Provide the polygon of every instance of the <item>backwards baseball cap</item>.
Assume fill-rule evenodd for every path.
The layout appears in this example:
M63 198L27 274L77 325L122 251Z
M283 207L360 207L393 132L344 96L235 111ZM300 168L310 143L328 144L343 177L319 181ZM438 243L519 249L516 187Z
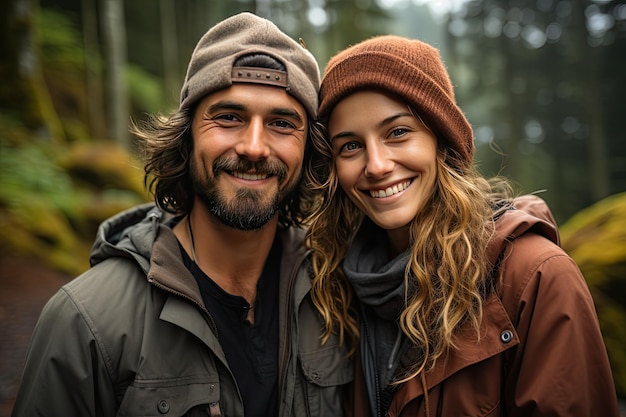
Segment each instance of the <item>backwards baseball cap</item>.
M474 151L473 134L471 126L456 103L452 84L437 49L423 42L393 35L384 35L365 40L342 51L330 59L325 69L320 92L319 118L327 118L336 104L345 97L357 91L369 88L377 89L395 94L414 107L429 128L433 129L438 138L455 150L465 159L471 162Z
M179 109L189 108L203 97L215 91L227 88L235 82L250 82L283 87L304 106L311 117L315 117L317 113L320 76L318 64L312 54L297 42L284 33L272 22L248 12L244 12L225 19L211 28L198 42L192 54L183 86L181 92ZM233 67L238 58L253 54L267 55L281 62L285 66L286 71L247 67Z

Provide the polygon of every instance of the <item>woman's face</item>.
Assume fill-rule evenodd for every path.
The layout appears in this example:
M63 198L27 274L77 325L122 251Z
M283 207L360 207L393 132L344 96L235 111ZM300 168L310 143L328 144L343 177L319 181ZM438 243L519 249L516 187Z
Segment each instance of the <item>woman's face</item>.
M352 202L380 227L388 231L390 238L404 240L395 244L405 247L408 242L409 225L431 195L437 175L436 161L437 139L409 109L406 104L382 93L371 91L359 91L340 101L331 112L328 126L339 183Z

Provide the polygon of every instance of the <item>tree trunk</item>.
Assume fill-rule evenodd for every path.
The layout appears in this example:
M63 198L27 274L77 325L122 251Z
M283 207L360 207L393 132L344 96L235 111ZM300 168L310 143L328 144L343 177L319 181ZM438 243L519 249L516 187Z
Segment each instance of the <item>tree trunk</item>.
M102 26L104 38L104 58L107 74L106 92L107 116L109 123L109 136L113 137L122 147L129 148L129 134L128 130L129 116L129 101L125 76L125 70L127 63L126 36L123 4L123 0L104 0L103 5L104 9L102 15L103 22Z
M583 93L582 102L588 118L589 130L587 140L589 176L589 195L593 201L599 201L610 194L610 183L609 162L607 156L606 136L603 113L603 106L598 79L598 63L601 58L602 48L589 47L587 39L588 35L585 23L585 8L581 5L577 5L574 11L578 21L577 29L578 42L584 52L581 62L581 71L583 76L580 80Z
M18 125L31 132L34 139L49 141L63 141L65 137L62 126L54 107L42 74L36 37L35 18L38 12L38 2L34 0L10 0L0 5L0 48L3 52L0 57L0 113L3 118L9 118Z
M161 36L164 82L164 91L167 102L170 103L178 104L179 98L178 94L184 74L181 77L177 48L178 41L176 19L176 13L174 0L160 0L161 32Z
M106 129L107 123L102 117L105 113L103 100L102 87L101 71L96 69L90 60L100 56L98 44L98 24L96 0L81 0L82 24L83 43L85 58L85 79L87 95L87 109L89 126L89 130L94 137L101 138L107 135Z

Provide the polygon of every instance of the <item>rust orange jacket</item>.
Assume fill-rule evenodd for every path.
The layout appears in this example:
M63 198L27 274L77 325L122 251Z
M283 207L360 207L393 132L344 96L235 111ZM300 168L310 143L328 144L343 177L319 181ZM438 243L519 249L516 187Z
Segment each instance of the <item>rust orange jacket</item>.
M577 264L558 245L558 232L551 214L543 201L537 197L526 196L515 201L516 209L507 211L497 222L497 233L490 245L490 257L494 261L503 253L497 285L485 302L480 341L471 331L461 328L457 335L458 349L452 350L429 371L403 384L395 391L388 410L370 410L365 387L366 381L358 359L353 397L348 408L358 417L375 415L423 417L492 416L523 417L536 416L574 416L615 417L619 415L616 395L610 366L591 295Z

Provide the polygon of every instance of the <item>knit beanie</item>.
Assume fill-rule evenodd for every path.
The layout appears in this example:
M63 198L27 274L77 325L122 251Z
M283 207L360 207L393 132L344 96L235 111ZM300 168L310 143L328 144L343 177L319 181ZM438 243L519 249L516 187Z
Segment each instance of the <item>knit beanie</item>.
M474 150L472 129L461 109L457 106L451 81L437 49L423 42L392 35L371 38L346 49L331 58L325 69L321 85L319 117L326 120L336 104L351 93L368 88L386 91L398 96L414 107L427 126L433 130L439 140L442 140L468 161L472 161Z
M251 82L285 87L287 92L297 99L304 107L311 118L317 115L320 74L317 62L311 53L297 42L284 33L272 22L248 12L244 12L223 20L211 28L198 42L191 56L181 93L179 110L190 107L205 96L215 91L229 87L234 82ZM263 68L233 68L235 61L243 55L260 54L268 55L279 61L286 67L286 71L267 70Z

